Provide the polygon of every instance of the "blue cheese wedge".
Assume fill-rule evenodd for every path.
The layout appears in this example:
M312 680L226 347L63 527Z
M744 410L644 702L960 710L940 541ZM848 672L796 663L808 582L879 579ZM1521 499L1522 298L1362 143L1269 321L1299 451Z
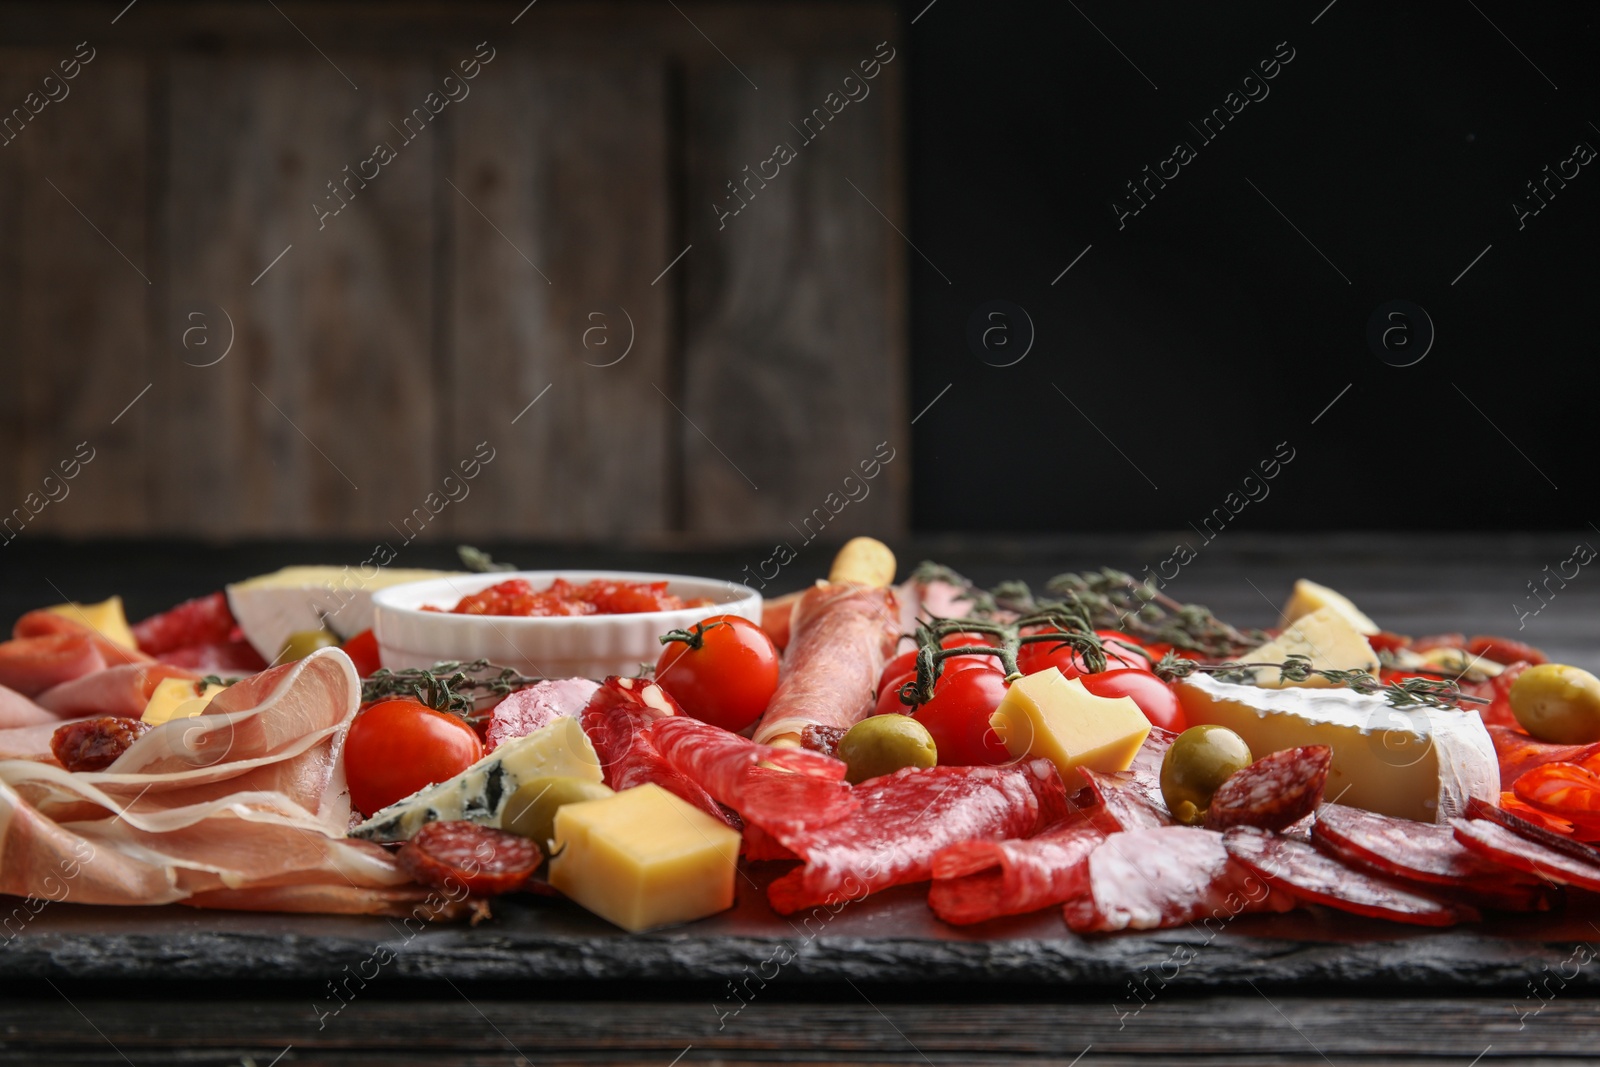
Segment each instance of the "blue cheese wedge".
M604 777L595 751L576 718L564 717L531 734L502 743L495 751L452 779L425 788L385 808L349 831L349 836L382 842L405 841L430 821L467 820L498 829L507 802L523 783L540 777L575 777L599 783Z
M269 662L275 661L290 633L329 629L345 640L373 626L372 594L381 589L408 582L451 576L457 572L365 566L293 566L227 586L226 592L231 612L251 645Z
M1332 763L1324 798L1382 814L1425 822L1442 822L1464 815L1469 797L1496 802L1500 791L1498 760L1491 740L1477 711L1427 707L1395 708L1381 694L1364 695L1347 689L1263 688L1220 681L1200 674L1181 681L1176 688L1190 724L1220 724L1241 735L1256 758L1288 748L1319 744L1332 748Z

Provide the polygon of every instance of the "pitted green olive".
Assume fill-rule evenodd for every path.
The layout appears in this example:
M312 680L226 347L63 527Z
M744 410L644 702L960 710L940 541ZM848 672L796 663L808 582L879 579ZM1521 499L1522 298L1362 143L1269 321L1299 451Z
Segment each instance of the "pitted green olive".
M1176 739L1163 758L1160 777L1161 789L1169 811L1178 822L1188 825L1200 825L1215 792L1231 774L1252 764L1253 758L1248 746L1237 733L1219 725L1202 725L1188 728Z
M554 835L553 824L558 809L566 804L598 799L613 795L613 790L600 783L576 777L542 777L527 781L513 794L502 813L501 828L528 838L545 850Z
M1567 744L1587 744L1600 740L1600 678L1585 670L1563 664L1542 664L1527 668L1514 681L1508 694L1514 717L1534 737L1544 741Z
M838 744L837 754L847 765L847 780L854 784L907 767L928 768L937 764L936 744L926 727L909 716L898 714L873 715L852 726Z
M290 634L281 647L278 659L278 663L293 662L303 659L322 648L340 645L340 637L328 630L321 630L298 631Z

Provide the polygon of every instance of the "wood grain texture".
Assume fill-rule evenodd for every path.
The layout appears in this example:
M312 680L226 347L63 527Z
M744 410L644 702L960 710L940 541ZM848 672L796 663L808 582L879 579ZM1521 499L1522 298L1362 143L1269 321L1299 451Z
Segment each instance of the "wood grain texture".
M167 270L170 280L162 321L178 336L195 301L214 303L232 319L233 350L215 366L190 366L216 358L215 350L177 351L162 361L151 399L154 451L165 466L152 481L156 529L224 535L333 531L378 534L422 502L437 481L431 355L436 120L402 129L398 124L437 86L426 58L378 60L339 54L338 65L360 87L358 92L321 57L179 58L171 65L165 224L171 234ZM381 142L396 155L369 183L351 178Z
M687 94L687 242L694 246L685 260L685 358L680 429L685 457L686 527L698 535L723 538L779 536L797 550L822 529L833 539L856 533L892 534L904 527L905 421L898 326L903 241L878 210L898 212L893 169L895 67L890 63L873 81L862 81L854 66L873 52L832 51L787 62L751 61L741 73L718 60L689 66ZM853 74L869 95L840 106L845 76ZM861 483L859 464L894 456L873 482ZM794 155L782 164L778 145Z
M145 482L150 409L141 405L116 419L151 379L147 378L146 321L153 272L146 209L146 70L142 61L87 48L88 65L74 60L74 45L0 50L0 117L7 121L0 143L0 372L8 386L0 392L0 517L12 518L4 535L89 534L141 528L147 521ZM60 481L62 461L71 461L81 441L94 459L70 481ZM76 77L62 78L61 62L77 63Z
M459 107L451 181L444 193L452 239L447 394L451 404L450 455L466 456L486 438L497 451L476 497L451 513L452 529L471 536L617 537L666 527L672 455L666 414L652 383L667 380L669 288L650 284L666 258L671 208L667 150L666 71L660 59L585 63L537 58L506 48L473 84L473 92Z

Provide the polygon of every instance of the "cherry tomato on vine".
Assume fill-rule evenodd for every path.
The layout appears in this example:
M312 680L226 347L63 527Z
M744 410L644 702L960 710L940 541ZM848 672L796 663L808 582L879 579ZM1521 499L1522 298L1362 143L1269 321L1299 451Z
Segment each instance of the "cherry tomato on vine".
M946 649L963 647L980 646L998 647L999 638L994 635L980 632L964 631L947 635L940 640L941 647Z
M382 666L378 643L373 630L369 629L356 634L339 646L351 659L359 676L364 678L378 670Z
M892 678L886 678L885 683L880 690L874 710L875 715L896 713L909 715L914 709L904 704L899 697L899 692L906 683L914 681L917 676L915 669L902 673Z
M666 646L657 662L655 681L691 715L703 721L738 733L762 715L778 686L779 654L770 637L755 623L738 615L714 615L684 631L674 631L662 638Z
M456 776L483 757L482 745L474 729L459 717L434 710L411 697L379 701L357 713L349 728L344 747L346 775L353 805L367 816L423 788Z
M926 728L934 740L940 765L999 765L1011 760L1010 754L988 721L1005 694L1006 686L1002 673L995 668L969 667L941 677L936 684L933 699L916 710L911 716Z
M908 672L915 674L917 650L913 649L896 655L888 662L880 675L877 692L881 696L888 681ZM982 666L998 668L1001 662L996 656L977 654L948 657L941 661L941 676L949 674L958 669L971 666ZM963 643L947 647L968 647Z
M1112 698L1127 696L1132 699L1152 725L1176 732L1182 732L1188 725L1184 711L1172 686L1147 671L1121 669L1080 676L1079 680L1089 692L1097 696Z
M1081 653L1075 647L1051 641L1037 641L1021 645L1017 656L1018 670L1025 675L1038 672L1054 665L1068 678L1078 677L1086 672ZM1135 669L1150 673L1152 662L1137 651L1138 643L1126 635L1116 631L1095 631L1101 640L1107 660L1107 670Z

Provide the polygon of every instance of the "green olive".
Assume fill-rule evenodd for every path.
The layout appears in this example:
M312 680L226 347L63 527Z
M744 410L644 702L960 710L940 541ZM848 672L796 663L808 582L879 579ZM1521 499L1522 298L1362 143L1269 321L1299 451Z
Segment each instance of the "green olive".
M1248 746L1237 733L1219 725L1200 725L1185 730L1175 741L1163 758L1160 777L1161 788L1170 812L1177 821L1186 825L1200 824L1215 792L1232 774L1252 764L1253 758Z
M541 777L525 782L513 795L502 812L501 828L533 840L543 849L554 837L553 825L557 810L565 804L599 799L613 795L613 791L601 783L575 777Z
M1570 744L1587 744L1600 740L1600 678L1583 669L1561 664L1542 664L1525 669L1513 682L1508 696L1516 720L1534 737L1543 741Z
M280 663L297 661L305 658L321 648L334 647L341 643L340 638L328 629L299 631L290 634L281 647L278 659Z
M908 767L931 768L937 763L937 752L934 740L926 727L911 717L900 714L873 715L852 726L837 745L837 756L847 764L847 780L854 784Z

